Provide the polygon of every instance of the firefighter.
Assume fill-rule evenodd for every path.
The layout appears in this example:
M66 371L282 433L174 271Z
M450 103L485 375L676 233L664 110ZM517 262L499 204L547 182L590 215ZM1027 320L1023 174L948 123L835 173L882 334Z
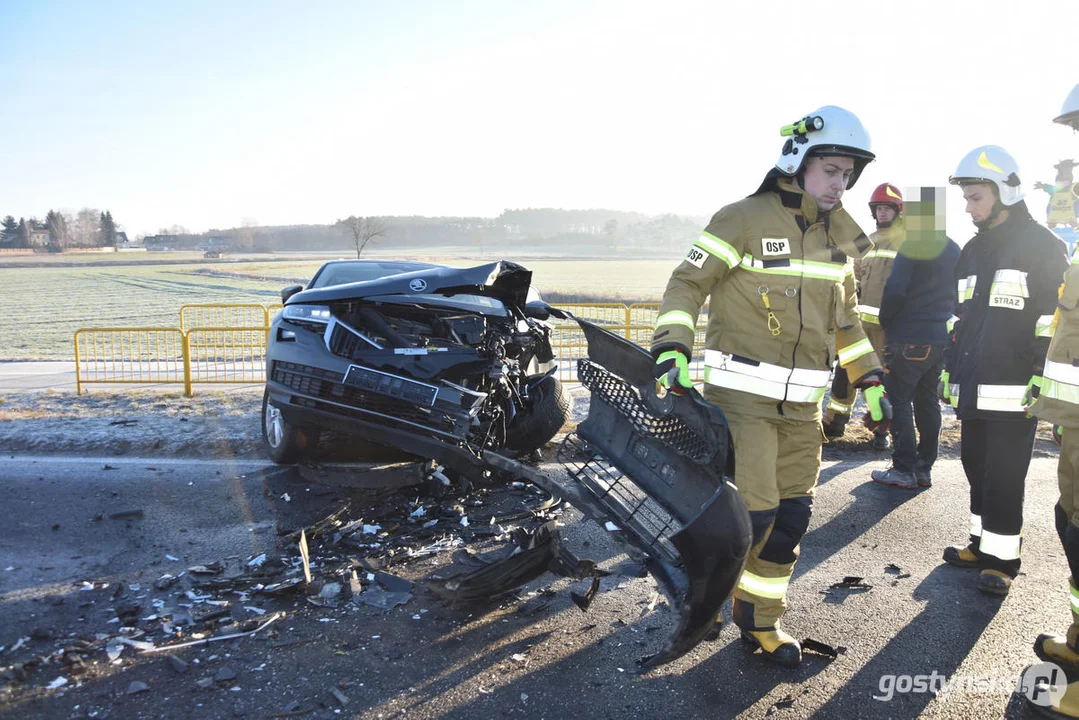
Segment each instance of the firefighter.
M1079 250L1073 256L1066 272L1054 319L1049 327L1053 331L1040 386L1033 384L1027 399L1031 401L1030 412L1054 424L1054 435L1061 443L1058 467L1059 500L1054 509L1056 528L1065 553L1069 571L1069 605L1072 621L1065 635L1040 634L1034 645L1034 651L1042 660L1054 663L1064 669L1070 680L1079 680L1079 552L1079 367L1074 366L1072 359L1079 351ZM1079 718L1079 682L1073 682L1048 710L1052 716ZM1066 100L1060 116L1054 121L1079 131L1079 85L1075 86Z
M1040 384L1057 292L1067 261L1062 241L1032 218L1023 199L1017 162L1003 148L989 145L975 148L961 160L950 182L961 187L968 211L979 232L964 246L956 269L959 315L945 353L945 370L941 377L942 398L954 404L961 422L961 459L970 488L970 544L946 548L942 558L953 566L980 569L977 586L984 593L1006 596L1019 570L1025 478L1033 449L1037 420L1027 414L1022 400L1029 384Z
M899 248L906 236L903 218L903 200L900 191L893 185L884 182L874 190L869 201L869 208L878 230L869 237L875 246L864 257L855 260L854 267L859 299L858 311L864 329L878 357L882 358L886 344L886 335L880 324L879 316L882 296ZM823 425L827 438L837 438L843 435L857 395L844 370L837 367L831 388L832 392L823 417ZM889 449L889 436L879 431L873 434L872 449L883 451Z
M881 367L857 316L852 261L872 249L870 241L839 203L844 191L854 185L866 164L874 159L869 136L856 116L840 107L826 106L780 131L787 138L776 163L755 193L718 211L668 281L652 341L657 379L675 392L692 386L688 370L699 310L710 295L704 356L705 398L722 409L729 422L735 452L735 482L752 516L754 546L734 595L733 616L744 641L780 665L795 666L802 660L799 642L778 627L800 542L808 527L823 445L820 409L835 356L863 391L870 409L866 419L871 428L886 427L891 411L883 388Z

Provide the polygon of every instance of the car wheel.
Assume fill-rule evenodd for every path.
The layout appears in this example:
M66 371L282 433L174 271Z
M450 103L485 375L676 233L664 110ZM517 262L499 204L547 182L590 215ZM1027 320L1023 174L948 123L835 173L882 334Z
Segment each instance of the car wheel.
M506 444L507 455L515 456L524 455L542 447L550 441L563 426L570 415L570 402L559 380L554 375L545 377L536 384L529 393L531 404L527 411L518 415L510 429Z
M288 423L277 407L270 402L268 389L264 393L262 408L262 438L271 460L278 464L294 464L318 444L320 431L312 428L297 428Z

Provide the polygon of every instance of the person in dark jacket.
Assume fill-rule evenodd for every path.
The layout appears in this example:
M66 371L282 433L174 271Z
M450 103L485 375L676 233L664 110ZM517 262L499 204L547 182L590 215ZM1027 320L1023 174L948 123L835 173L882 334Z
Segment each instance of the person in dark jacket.
M874 470L871 475L874 481L907 489L931 486L931 469L937 457L941 418L941 412L937 397L937 383L944 366L944 352L949 339L948 330L955 308L954 276L961 249L942 233L929 228L912 230L902 244L883 290L879 319L888 339L884 352L885 384L893 405L892 438L892 467L887 470ZM918 205L919 220L934 218L935 205L934 188L924 188Z
M970 487L970 544L945 548L943 560L954 566L980 569L978 589L989 594L1006 595L1019 570L1025 480L1034 442L1037 420L1027 414L1023 401L1032 386L1040 386L1059 290L1067 263L1063 241L1033 220L1022 198L1017 162L998 146L981 146L968 153L949 182L960 186L978 233L964 246L956 271L958 291L958 315L940 384L941 399L954 405L961 422L961 459Z

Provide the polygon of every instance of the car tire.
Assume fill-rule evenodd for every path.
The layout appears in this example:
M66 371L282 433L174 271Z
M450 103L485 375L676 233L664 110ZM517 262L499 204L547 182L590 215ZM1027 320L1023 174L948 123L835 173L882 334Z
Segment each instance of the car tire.
M268 388L264 393L261 416L263 442L270 458L276 464L288 465L293 464L306 455L318 445L320 431L315 428L297 428L286 421L279 409L270 402Z
M531 406L528 412L518 415L509 431L504 454L514 457L525 455L546 445L563 426L570 415L570 405L569 398L559 380L552 375L543 378L530 390Z

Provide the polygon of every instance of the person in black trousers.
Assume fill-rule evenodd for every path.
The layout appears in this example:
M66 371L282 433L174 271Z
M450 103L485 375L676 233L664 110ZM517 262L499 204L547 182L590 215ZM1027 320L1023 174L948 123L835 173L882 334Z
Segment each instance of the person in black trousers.
M936 385L944 366L944 351L949 339L949 326L956 306L954 285L955 269L960 256L960 248L940 231L913 229L900 247L883 292L879 318L888 339L883 355L885 383L893 408L892 432L892 468L872 471L871 477L876 482L911 490L931 486L931 469L937 457L941 418ZM917 214L920 220L933 218L937 203L936 188L922 188L917 204L908 211Z
M940 385L941 398L955 406L961 422L961 459L970 487L970 544L945 548L943 559L953 566L979 569L978 590L995 595L1006 595L1020 567L1024 488L1038 421L1027 414L1024 399L1040 386L1061 282L1068 263L1063 242L1031 217L1022 196L1017 162L999 146L982 146L971 151L960 163L950 182L961 187L978 234L964 246L957 268L958 316Z

